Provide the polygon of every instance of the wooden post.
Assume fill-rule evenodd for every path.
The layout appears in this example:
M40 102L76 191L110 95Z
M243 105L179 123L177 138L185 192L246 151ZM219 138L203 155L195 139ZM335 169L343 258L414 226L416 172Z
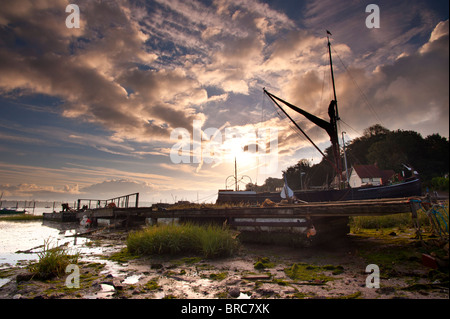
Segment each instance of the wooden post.
M420 209L420 201L418 200L410 200L410 204L412 216L413 224L415 226L416 230L416 235L421 241L422 239L420 227L420 223L418 219L417 210Z

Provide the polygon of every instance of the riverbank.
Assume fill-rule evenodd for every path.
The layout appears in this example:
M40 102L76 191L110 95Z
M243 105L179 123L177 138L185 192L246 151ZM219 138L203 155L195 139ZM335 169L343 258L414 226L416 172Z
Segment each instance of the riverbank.
M351 234L339 241L320 246L313 246L305 248L248 244L242 244L233 256L217 259L210 259L189 255L139 257L128 254L126 248L127 233L123 231L105 230L87 235L79 259L79 288L68 288L66 284L67 275L44 281L31 279L25 263L19 266L0 270L0 278L3 282L0 288L0 298L7 299L161 299L215 299L220 298L259 299L266 298L281 299L354 299L390 299L401 298L424 299L449 299L448 268L430 268L423 263L423 254L448 254L448 245L440 245L437 239L427 235L423 243L415 238L414 229L383 229L378 231L361 230L356 234ZM380 288L367 288L366 281L368 274L365 268L370 264L376 264L380 271Z

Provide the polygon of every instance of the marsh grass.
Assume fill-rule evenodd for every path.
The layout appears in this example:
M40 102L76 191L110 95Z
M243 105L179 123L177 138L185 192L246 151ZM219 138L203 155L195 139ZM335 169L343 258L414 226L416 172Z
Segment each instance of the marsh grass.
M76 264L78 261L79 253L70 254L68 248L60 246L58 247L51 247L51 240L44 240L44 246L42 252L38 253L38 262L33 264L29 266L29 270L33 273L35 278L44 280L59 276L65 274L66 267L70 264Z
M38 220L42 220L44 216L40 215L22 214L20 215L1 216L0 215L0 220L7 221L21 221Z
M394 231L406 232L411 229L415 228L411 213L404 213L402 214L398 214L382 216L358 216L350 218L350 229L353 234L358 234L366 232L369 230L378 230L382 232L396 230ZM436 230L436 224L438 223L444 233L446 231L448 236L449 214L448 215L449 207L449 202L447 201L438 207L437 207L434 213L426 212L423 208L417 211L418 221L422 231L435 234L440 234L441 230Z
M144 255L167 255L190 254L200 255L206 258L212 258L232 255L236 250L238 246L238 242L233 236L227 227L215 225L201 226L188 223L179 225L166 225L150 226L143 230L134 232L129 235L127 239L127 246L128 250L131 254Z
M404 213L402 214L397 214L381 216L356 216L350 218L350 227L352 232L355 233L363 229L384 229L398 227L396 228L402 229L413 228L414 226L412 217L410 213ZM430 226L429 220L425 213L422 211L418 211L418 219L421 226Z

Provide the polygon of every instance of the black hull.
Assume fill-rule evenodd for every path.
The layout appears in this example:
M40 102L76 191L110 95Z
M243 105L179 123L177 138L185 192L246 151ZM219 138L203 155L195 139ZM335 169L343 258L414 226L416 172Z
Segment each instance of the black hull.
M297 199L308 202L322 202L337 201L360 200L372 199L391 198L398 198L414 196L421 196L421 184L419 179L413 179L402 183L386 186L363 187L357 188L350 188L342 190L299 191L293 191ZM246 192L219 191L217 203L248 203L255 204L264 202L265 199L269 199L275 202L280 202L282 199L279 192L250 193Z
M13 209L4 209L0 210L0 215L11 215L15 214L13 215L20 214L25 214L26 211L24 210L20 211Z

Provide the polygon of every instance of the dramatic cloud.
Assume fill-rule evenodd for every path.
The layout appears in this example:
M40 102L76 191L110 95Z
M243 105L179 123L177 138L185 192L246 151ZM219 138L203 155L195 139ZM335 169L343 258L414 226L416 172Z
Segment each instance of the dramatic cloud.
M263 96L262 88L328 121L327 107L332 97L326 29L334 33L331 38L338 104L342 120L340 128L353 138L371 125L379 123L390 129L416 130L424 135L439 133L448 137L449 80L448 75L448 15L438 13L433 4L423 1L380 1L381 29L368 29L365 25L365 1L258 1L218 0L208 1L154 0L76 1L80 8L80 29L65 26L67 0L28 0L0 1L0 96L3 115L0 121L1 181L7 194L37 194L40 189L52 193L101 192L101 188L119 192L137 189L147 194L162 192L181 195L181 187L195 194L194 188L216 190L233 170L233 156L239 155L241 171L259 178L257 155L236 150L255 143L250 139L221 141L221 162L173 164L168 156L175 141L169 139L174 129L185 128L193 139L193 120L199 120L204 134L207 128L232 129L244 136L261 127L278 129L278 178L283 169L303 158L319 160L318 154L282 114L279 118L273 103ZM288 111L322 150L330 145L327 134L294 112Z
M368 126L366 123L358 124L358 119L367 118L372 123L380 122L390 129L397 129L414 130L420 132L425 136L435 133L438 126L439 132L445 136L449 134L448 126L449 110L449 78L448 73L441 70L447 70L449 65L449 54L448 45L449 41L448 20L439 23L432 33L428 41L415 52L403 54L391 64L381 65L369 74L360 69L350 69L348 74L342 77L340 96L342 96L340 105L349 123L356 123L355 127L360 130ZM363 90L364 95L360 94L359 89Z
M71 185L66 185L60 188L56 188L52 186L45 186L33 184L21 184L15 185L5 184L0 186L0 188L4 197L13 197L16 199L34 199L38 198L41 200L67 200L68 198L75 199L80 193L78 189L78 185L70 186Z
M157 189L152 185L148 183L144 182L139 182L128 179L121 179L119 180L109 180L87 186L80 189L80 193L84 196L88 196L88 198L94 198L105 199L117 197L122 195L135 193L137 192L141 194L146 197Z
M103 125L115 133L115 138L124 138L145 141L152 139L167 140L171 129L180 125L187 126L196 117L204 118L202 114L194 114L193 110L185 107L206 100L206 92L200 88L197 82L187 77L183 71L171 70L161 70L157 72L139 70L137 65L146 65L157 59L157 55L146 50L145 43L149 38L139 28L137 21L133 19L130 10L123 1L108 3L104 2L88 1L80 3L83 29L69 29L65 27L65 2L61 1L55 5L33 5L27 2L22 3L25 7L20 6L18 1L16 6L10 5L1 13L0 21L4 23L1 30L3 43L0 49L0 68L2 75L0 79L0 88L5 92L21 89L24 93L41 93L59 97L64 102L61 106L62 116L82 119ZM19 40L33 46L25 50L15 45Z

